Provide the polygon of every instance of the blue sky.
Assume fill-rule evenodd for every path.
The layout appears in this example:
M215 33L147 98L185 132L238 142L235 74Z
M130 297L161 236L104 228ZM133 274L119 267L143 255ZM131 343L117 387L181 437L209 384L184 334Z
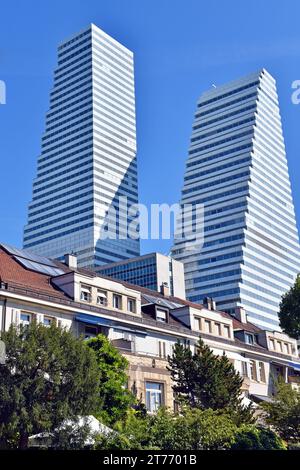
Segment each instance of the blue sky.
M41 140L56 61L56 52L58 43L92 22L135 52L136 98L140 201L146 204L178 201L183 181L183 175L196 101L199 95L213 84L217 85L264 67L276 78L297 219L300 220L300 187L298 183L300 175L300 106L291 103L292 81L300 79L300 51L299 2L288 0L271 0L244 2L234 0L205 2L200 0L75 0L12 1L1 4L0 55L0 79L5 81L7 89L7 105L0 105L0 202L0 240L18 246L22 244L22 231L26 218ZM170 246L168 241L142 241L142 252L155 251L167 252Z

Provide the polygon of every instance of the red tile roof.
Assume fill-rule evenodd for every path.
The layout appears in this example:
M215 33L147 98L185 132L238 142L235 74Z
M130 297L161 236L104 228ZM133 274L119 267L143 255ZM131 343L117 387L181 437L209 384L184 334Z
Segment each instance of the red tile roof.
M14 259L12 255L8 254L4 249L0 247L0 281L10 284L18 285L21 287L39 291L50 295L62 297L67 297L64 293L56 288L51 283L51 276L29 270L24 267Z

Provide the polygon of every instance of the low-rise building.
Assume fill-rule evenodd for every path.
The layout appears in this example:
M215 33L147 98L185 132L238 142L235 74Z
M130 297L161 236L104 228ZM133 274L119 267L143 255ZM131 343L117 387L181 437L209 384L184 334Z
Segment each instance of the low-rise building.
M107 276L157 291L169 290L170 295L185 299L185 286L184 267L183 263L163 254L156 252L112 263L106 264L102 266L98 266L96 270L98 274Z
M245 396L255 401L269 400L274 392L273 376L280 375L295 386L299 385L300 367L296 341L281 333L262 330L248 322L244 310L240 309L234 318L226 313L215 310L214 302L209 298L203 306L172 296L99 275L92 271L77 267L76 256L67 256L64 264L4 245L0 245L0 331L7 330L11 324L27 324L32 321L40 322L47 326L53 322L72 331L74 335L88 338L103 332L128 360L128 388L145 403L149 412L155 412L161 404L173 409L175 403L170 374L166 367L168 357L177 341L187 342L195 353L199 336L218 355L225 354L244 378L242 390Z

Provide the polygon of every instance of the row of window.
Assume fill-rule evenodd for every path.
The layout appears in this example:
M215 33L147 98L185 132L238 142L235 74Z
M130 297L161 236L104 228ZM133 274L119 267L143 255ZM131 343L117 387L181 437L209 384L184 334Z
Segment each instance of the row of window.
M291 355L292 353L290 344L281 340L278 340L274 338L269 338L269 344L270 350L286 354Z
M118 310L122 310L127 309L125 310L132 313L136 313L136 299L129 297L125 297L119 294L113 293L112 296L112 304L110 305L108 299L109 299L108 292L102 289L97 289L96 294L96 301L97 305L104 306L110 306L114 308ZM83 302L87 302L89 303L93 302L93 296L92 287L85 285L81 285L80 290L80 300ZM126 299L126 308L124 304Z
M191 142L195 142L203 140L209 137L211 137L235 128L241 126L245 124L254 123L255 121L255 117L249 117L249 118L229 124L221 128L219 128L213 131L211 131L205 134L200 134L199 136L191 138Z
M243 163L251 163L251 157L247 156L247 157L229 162L229 163L214 167L201 172L196 172L191 175L184 177L184 181L188 181L193 179L197 179L208 175L212 173L215 173L222 170L233 167L237 167L239 165Z
M243 172L223 178L220 178L208 183L206 183L202 185L192 187L188 189L184 189L181 194L190 194L196 192L204 190L202 189L211 188L213 184L213 186L220 185L228 182L231 181L245 177L250 175L250 171L248 170Z
M195 118L202 118L202 117L213 113L223 109L234 105L247 100L254 97L257 97L257 91L254 92L231 101L207 110L206 111L198 112L196 113Z
M232 337L231 330L230 326L220 322L215 321L208 319L197 317L199 318L195 318L196 324L196 328L200 331L205 333L212 334L219 336L222 336L230 339Z
M226 114L223 115L209 121L204 121L201 123L197 125L193 126L193 130L201 129L201 128L209 126L217 122L219 122L227 119L241 114L256 109L256 104L254 104L240 109L240 108L230 113Z
M218 95L215 97L205 101L198 103L198 108L205 106L209 104L220 100L228 97L245 90L257 85L259 85L259 79L248 84L234 89L228 92Z
M253 136L253 129L250 129L250 130L234 135L218 141L214 141L209 144L207 144L203 146L195 148L189 151L189 155L192 155L212 148L217 147L230 142L241 139L248 136Z
M200 165L206 162L223 157L229 155L232 157L237 157L244 154L244 151L242 154L234 155L230 155L238 151L250 149L252 148L252 143L248 143L243 145L232 148L228 150L217 153L204 158L197 158L197 159L190 162L187 162L187 168Z

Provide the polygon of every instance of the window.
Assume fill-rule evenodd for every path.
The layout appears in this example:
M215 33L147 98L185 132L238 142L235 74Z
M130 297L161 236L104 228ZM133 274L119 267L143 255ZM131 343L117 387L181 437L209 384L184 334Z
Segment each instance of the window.
M107 306L107 292L100 289L98 289L97 292L97 303L98 305Z
M284 343L284 352L287 354L289 354L289 344L288 343Z
M91 288L87 286L81 286L81 290L80 297L81 301L88 302L92 301L91 300Z
M132 298L128 298L127 301L127 309L129 312L136 313L136 300Z
M201 323L201 319L199 318L195 318L195 327L197 330L201 330L202 326Z
M260 381L265 383L266 381L265 370L264 363L263 362L259 362L259 373Z
M43 322L44 326L48 326L47 327L51 325L54 322L54 318L53 317L45 316L44 317Z
M216 334L220 336L221 336L221 324L219 323L215 323Z
M156 311L156 319L157 321L166 323L167 321L167 311L162 309L157 308Z
M85 326L85 331L84 338L87 339L97 336L97 331L98 333L97 327L89 326Z
M211 321L207 320L206 319L204 323L205 327L205 332L209 333L213 332L211 330Z
M250 376L251 380L257 381L257 376L256 365L255 361L250 361Z
M159 356L160 358L164 358L165 360L166 356L166 343L163 341L158 341Z
M157 411L163 404L163 385L162 383L150 382L146 382L146 407L149 412L153 413Z
M230 334L230 327L226 325L224 325L224 335L229 338L231 337Z
M269 339L270 347L271 350L275 350L275 343L273 339Z
M32 315L28 313L21 313L20 318L20 323L23 325L29 325L29 323L30 323L32 319Z
M254 344L254 336L252 334L246 333L245 334L245 342L248 344Z
M280 352L282 352L283 351L282 346L282 342L281 341L277 341L277 345Z
M248 371L247 362L242 361L242 376L244 377L248 377Z
M121 309L122 307L122 299L121 295L113 294L113 307L117 309Z

